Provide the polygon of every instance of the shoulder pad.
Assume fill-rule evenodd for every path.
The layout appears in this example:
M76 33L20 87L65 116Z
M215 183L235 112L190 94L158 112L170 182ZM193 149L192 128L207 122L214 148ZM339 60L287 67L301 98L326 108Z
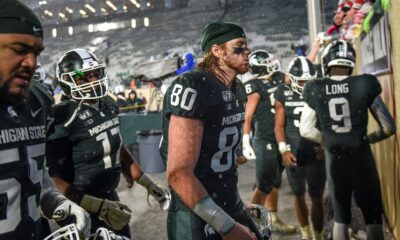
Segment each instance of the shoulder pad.
M56 123L60 123L64 122L70 118L73 113L74 110L78 107L78 103L74 101L69 100L67 101L63 101L57 104L52 106L51 111L51 116L56 119L55 120Z

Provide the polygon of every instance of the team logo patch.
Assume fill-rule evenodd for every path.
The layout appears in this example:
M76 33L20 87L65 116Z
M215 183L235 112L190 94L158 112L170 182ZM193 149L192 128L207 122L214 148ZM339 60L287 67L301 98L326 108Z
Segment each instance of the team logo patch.
M85 120L91 117L92 115L92 113L88 110L83 111L82 113L80 113L78 117L82 120Z
M227 104L226 106L226 110L231 110L232 109L232 105L231 104Z
M211 237L215 235L217 235L217 234L213 227L212 227L208 224L206 224L204 228L205 236L206 238Z
M230 91L222 91L222 96L225 102L228 102L232 100L232 92Z

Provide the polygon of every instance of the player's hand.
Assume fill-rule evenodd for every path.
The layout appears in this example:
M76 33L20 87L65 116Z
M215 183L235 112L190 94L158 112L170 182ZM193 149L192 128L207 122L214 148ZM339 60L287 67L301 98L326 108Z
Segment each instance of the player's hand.
M253 148L249 145L247 147L243 146L242 152L244 157L248 160L255 160L256 158Z
M168 209L170 204L171 198L170 192L164 187L160 185L150 178L150 176L146 174L143 174L139 179L137 182L141 185L147 189L149 195L153 196L159 203L162 210L166 210Z
M255 160L256 158L254 151L250 143L250 135L248 134L243 134L242 143L242 152L244 157L248 160Z
M53 214L52 218L56 221L62 221L66 219L68 217L73 217L74 220L76 224L78 230L85 238L89 237L91 224L90 215L82 208L73 202L69 200L65 200L56 208Z
M237 156L236 159L236 163L239 165L245 164L248 160L243 156Z
M282 156L283 161L283 165L290 168L298 166L297 165L297 159L293 153L289 151L287 151L283 153Z
M316 159L319 160L324 160L324 150L322 146L320 145L315 147L314 146L314 151Z
M152 183L154 184L150 185L148 189L147 189L149 194L155 198L159 203L160 204L160 208L165 211L168 210L171 200L171 196L169 191L164 187L156 183Z
M80 204L83 208L90 212L96 213L99 215L99 219L103 221L114 230L121 230L125 225L129 223L131 216L131 210L125 205L117 201L109 201L111 200L97 198L89 195L84 195L84 196Z
M253 232L248 228L238 223L236 223L234 227L228 233L222 237L223 239L224 240L257 240L257 238L254 232Z

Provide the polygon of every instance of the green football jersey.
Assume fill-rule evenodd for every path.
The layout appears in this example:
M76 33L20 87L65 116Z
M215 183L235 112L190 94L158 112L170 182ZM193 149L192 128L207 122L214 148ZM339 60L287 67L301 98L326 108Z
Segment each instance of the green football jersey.
M281 72L277 72L272 75L271 81L256 79L251 80L245 83L245 87L247 95L255 93L259 94L260 100L257 106L252 120L252 124L254 127L254 136L258 138L269 139L274 138L274 115L275 111L274 106L275 99L274 98L274 93L277 88L278 84L284 83L285 75Z
M48 157L49 171L51 176L57 175L71 184L78 189L82 190L86 193L95 195L99 192L111 191L116 188L119 182L121 170L119 159L119 151L122 143L120 133L118 115L118 109L115 103L111 98L107 96L99 100L98 106L82 104L80 108L76 113L79 103L73 100L65 101L53 107L51 117L54 121L49 128L47 140L50 147L52 141L63 139L68 149L65 150L68 154L61 159ZM57 148L52 147L52 151L57 151ZM70 118L75 114L75 118ZM59 147L65 149L66 146Z
M41 187L43 179L43 171L45 163L45 141L46 137L44 109L39 100L34 94L30 94L29 98L25 105L17 108L4 103L0 103L0 239L4 240L27 239L39 240L43 239L42 221L39 208Z
M303 149L311 148L317 145L308 141L300 136L299 128L300 124L300 119L303 108L305 104L303 96L293 91L290 85L280 84L275 93L275 99L281 103L284 108L285 114L285 127L286 141L289 145L293 153L297 153L298 149Z
M238 179L237 174L236 153L242 138L242 127L245 115L244 106L246 96L243 90L241 83L237 80L232 89L227 88L224 84L213 75L204 72L200 70L195 70L184 74L180 76L174 81L165 94L163 106L163 138L160 150L162 156L165 162L167 158L168 142L168 128L171 115L199 119L204 122L204 129L199 159L194 172L208 192L217 204L229 212L234 208L234 201L230 201L236 197Z
M320 129L323 134L323 142L326 147L330 148L357 148L367 143L368 110L375 98L379 95L382 90L380 84L375 76L371 75L360 75L358 76L351 76L341 81L337 81L327 78L314 80L306 84L303 95L305 100L309 106L317 112L317 116L320 124Z

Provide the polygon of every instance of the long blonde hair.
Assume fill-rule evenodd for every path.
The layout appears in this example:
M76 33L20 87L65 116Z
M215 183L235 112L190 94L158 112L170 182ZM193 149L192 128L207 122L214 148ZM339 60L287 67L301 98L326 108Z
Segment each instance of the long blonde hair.
M222 69L220 64L219 62L219 58L212 53L211 49L207 52L206 52L202 61L198 63L196 67L208 73L210 73L216 76L218 76L216 72L217 69L222 75L227 75L223 69ZM222 47L225 51L226 47L225 43L218 46ZM221 81L225 82L222 78Z

